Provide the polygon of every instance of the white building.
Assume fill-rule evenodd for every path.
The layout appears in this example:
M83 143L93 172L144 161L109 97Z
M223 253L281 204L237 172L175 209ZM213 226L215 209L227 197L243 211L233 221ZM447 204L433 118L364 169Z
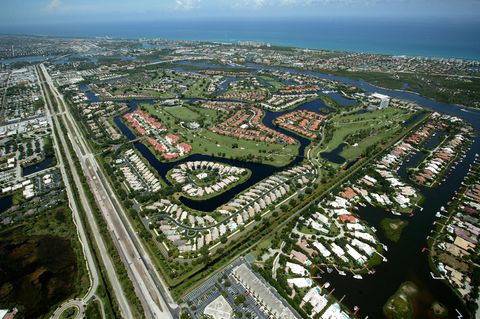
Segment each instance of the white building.
M390 98L389 96L378 93L375 93L370 96L374 102L378 103L378 108L381 109L385 108L389 106Z

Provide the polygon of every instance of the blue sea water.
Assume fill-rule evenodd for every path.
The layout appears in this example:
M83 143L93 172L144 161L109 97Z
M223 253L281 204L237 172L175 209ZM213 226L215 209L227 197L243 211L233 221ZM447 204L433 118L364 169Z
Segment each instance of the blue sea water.
M174 40L196 40L229 42L244 41L262 41L276 45L359 52L381 53L399 55L446 57L473 59L480 59L480 21L454 21L435 19L422 20L418 19L346 18L310 18L306 19L292 18L286 19L252 20L247 19L219 20L196 20L154 21L111 23L28 25L13 27L0 27L0 33L15 33L78 37L86 37L105 36L127 38L160 38Z

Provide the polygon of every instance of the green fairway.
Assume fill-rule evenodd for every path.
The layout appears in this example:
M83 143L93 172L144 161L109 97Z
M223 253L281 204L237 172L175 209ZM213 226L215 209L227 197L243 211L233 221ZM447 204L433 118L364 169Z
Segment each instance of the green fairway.
M267 83L273 87L273 89L278 90L283 88L284 86L285 88L285 84L271 77L267 76L260 76L259 78L266 81Z
M185 97L204 97L208 95L209 95L208 90L207 90L209 85L211 81L206 79L202 79L197 81L192 85L190 86L184 94Z
M174 106L172 107L165 107L165 111L174 117L182 121L195 121L199 119L200 117L201 116L188 108L183 106Z
M353 113L349 114L340 114L335 116L329 120L329 125L330 135L326 140L326 144L318 151L325 152L329 152L333 150L343 143L347 144L340 154L343 157L348 161L359 157L368 147L378 143L382 143L387 142L389 138L403 129L402 123L413 115L413 112L396 108L385 108L387 109L370 111L366 113L358 114Z

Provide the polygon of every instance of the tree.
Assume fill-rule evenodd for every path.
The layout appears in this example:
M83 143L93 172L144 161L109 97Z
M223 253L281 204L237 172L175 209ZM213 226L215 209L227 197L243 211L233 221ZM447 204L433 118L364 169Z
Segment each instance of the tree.
M246 301L246 297L244 295L240 294L234 299L234 302L237 306L245 302Z

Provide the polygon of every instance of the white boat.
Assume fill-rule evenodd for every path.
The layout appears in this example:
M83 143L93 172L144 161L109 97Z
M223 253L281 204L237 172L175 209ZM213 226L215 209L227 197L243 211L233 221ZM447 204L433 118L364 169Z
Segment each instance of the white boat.
M392 211L393 216L394 215L401 216L401 213L394 211Z
M375 234L377 231L377 229L376 228L372 226L371 229Z
M358 275L354 275L353 278L358 279L363 279L363 277L362 276L357 274Z
M339 275L346 276L346 273L344 271L338 270L337 270Z

